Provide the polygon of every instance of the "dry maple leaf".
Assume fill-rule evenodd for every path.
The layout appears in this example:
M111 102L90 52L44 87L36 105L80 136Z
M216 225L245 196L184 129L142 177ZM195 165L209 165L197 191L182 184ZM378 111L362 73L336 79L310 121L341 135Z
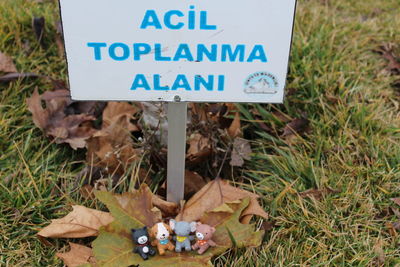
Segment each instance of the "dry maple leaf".
M88 145L87 161L90 166L102 167L111 174L115 173L120 174L124 173L128 165L138 159L138 151L133 146L133 141L131 137L130 131L136 128L130 121L136 110L134 107L130 108L128 103L122 103L110 102L104 110L103 113L103 122L102 129L98 131L87 141Z
M12 73L17 72L17 70L13 62L12 58L7 55L0 52L0 72Z
M230 166L235 166L242 167L244 163L244 160L250 160L251 158L250 156L252 152L250 144L248 140L241 138L237 137L234 141L231 156Z
M69 252L61 253L57 253L56 256L61 259L63 260L64 264L68 267L77 267L85 264L96 265L96 261L94 257L92 249L88 247L81 245L69 242L70 247L70 251Z
M32 113L33 120L36 126L42 129L46 135L54 137L56 143L67 143L74 149L86 147L86 140L95 132L90 122L96 119L94 116L87 114L77 114L67 115L65 112L67 106L71 104L70 94L68 90L58 90L45 92L41 97L39 94L37 88L36 88L32 96L27 99L28 110ZM46 107L42 108L42 100L46 103Z
M387 70L394 74L400 74L400 59L396 54L395 56L394 47L392 44L384 44L374 51L382 55L382 57L386 59L389 63L387 67Z
M65 238L80 238L98 235L99 228L108 224L112 222L114 219L109 213L87 208L83 206L79 206L75 205L77 206L73 206L73 211L64 217L60 219L56 219L52 220L51 224L42 229L38 234L38 235L42 237Z
M249 197L250 197L250 205L245 209L241 215L241 222L248 223L253 215L257 215L268 219L268 214L262 209L258 202L259 196L255 194L239 188L230 185L229 182L221 179L216 179L211 181L198 192L186 203L181 212L177 217L177 220L194 221L199 220L205 212L211 211L227 202L231 202Z
M122 116L123 117L125 118L128 131L137 131L139 130L138 126L131 123L131 119L134 119L133 115L138 112L137 108L130 104L126 102L108 102L106 109L104 109L103 116L102 128L106 128L113 124L114 122L119 120Z
M126 192L122 194L114 194L110 192L105 192L99 191L95 192L96 197L106 205L115 218L117 223L122 223L132 228L136 228L146 226L150 227L161 220L161 216L158 212L154 212L153 195L148 186L143 184L139 189L132 192Z

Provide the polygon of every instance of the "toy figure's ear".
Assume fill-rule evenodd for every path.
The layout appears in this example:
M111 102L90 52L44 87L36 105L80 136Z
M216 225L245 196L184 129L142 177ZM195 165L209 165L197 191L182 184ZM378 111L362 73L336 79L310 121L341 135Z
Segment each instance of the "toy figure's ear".
M216 229L213 227L211 227L211 232L214 233L215 233Z
M169 225L172 231L173 230L175 229L176 221L172 219L169 221Z
M137 229L131 229L131 231L133 234L136 230Z
M143 230L147 231L147 226L145 226L144 225Z
M201 222L197 222L196 225L198 226L202 224Z
M191 232L195 232L196 231L196 227L197 223L196 222L192 222L190 223L191 231Z

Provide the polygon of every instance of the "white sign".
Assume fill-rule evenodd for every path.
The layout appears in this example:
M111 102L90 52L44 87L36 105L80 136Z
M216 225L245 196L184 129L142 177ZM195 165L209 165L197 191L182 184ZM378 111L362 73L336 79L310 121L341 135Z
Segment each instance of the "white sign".
M254 102L277 103L282 102L287 73L292 34L296 0L196 0L183 1L178 0L60 0L72 99L77 100L155 101L227 102Z

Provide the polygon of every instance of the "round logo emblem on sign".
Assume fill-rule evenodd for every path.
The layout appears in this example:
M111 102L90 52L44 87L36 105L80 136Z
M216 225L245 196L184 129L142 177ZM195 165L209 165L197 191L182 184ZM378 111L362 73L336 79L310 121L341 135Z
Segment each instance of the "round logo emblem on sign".
M257 72L250 75L246 80L244 84L244 92L250 94L275 94L277 93L277 89L279 85L277 78L272 74L268 72L264 71L260 72Z

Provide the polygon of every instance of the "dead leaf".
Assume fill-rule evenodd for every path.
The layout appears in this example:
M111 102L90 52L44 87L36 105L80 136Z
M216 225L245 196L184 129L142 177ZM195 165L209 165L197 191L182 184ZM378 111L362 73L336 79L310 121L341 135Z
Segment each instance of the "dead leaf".
M209 138L205 137L199 133L194 133L188 138L189 148L187 152L187 156L188 158L193 157L195 157L204 150L208 150L207 151L211 150L210 142Z
M289 137L295 135L301 135L306 132L309 128L309 124L310 122L308 119L304 118L296 118L286 125L284 129L283 128L283 132L282 136L285 137Z
M261 229L262 229L267 232L268 232L275 228L276 224L276 221L274 220L267 220L269 221L264 221L262 224Z
M81 245L69 242L70 247L70 251L69 252L61 253L56 253L57 257L63 260L64 264L68 267L77 267L86 264L96 265L96 261L94 257L92 249L88 247Z
M111 174L123 174L128 166L137 159L140 152L134 149L130 132L134 127L130 121L132 115L133 109L127 109L126 103L110 103L103 112L103 124L102 129L96 132L88 141L87 163L92 166L101 167Z
M215 211L210 211L205 213L200 220L203 223L208 224L214 226L217 230L213 237L213 241L222 246L227 244L234 247L254 247L260 244L264 234L264 231L254 232L252 225L247 224L243 224L240 219L245 210L249 209L251 202L250 196L238 201L223 203L227 206L234 212L228 212L229 216L224 215L215 220L218 215L224 213L218 210L217 215ZM210 220L216 222L216 224L211 222Z
M71 115L86 114L94 116L96 118L100 117L103 111L106 106L106 102L85 101L72 101L65 109L65 114L67 115Z
M244 160L250 160L252 151L251 148L249 141L245 139L237 137L234 141L231 156L230 166L235 166L242 167L244 163Z
M185 199L188 199L200 190L206 185L206 182L202 176L201 176L196 172L185 170L185 185L184 189L185 195Z
M334 189L333 189L329 187L325 187L321 189L310 189L303 192L299 193L300 196L304 198L308 197L309 198L314 198L317 200L321 200L325 195L339 193L342 191Z
M138 126L131 123L131 119L134 119L133 115L138 112L137 108L130 104L126 102L108 102L106 109L104 109L103 116L103 121L102 128L106 128L113 124L114 122L119 120L122 117L124 117L126 121L125 125L127 125L127 128L130 132L139 130Z
M228 129L228 133L230 137L234 138L242 135L241 128L241 123L240 116L239 112L236 112L235 114L234 121L233 119L232 123Z
M236 114L236 108L235 104L231 103L215 103L209 104L199 103L195 103L190 105L191 109L194 119L198 121L200 125L206 125L209 127L212 125L217 125L221 129L229 129L231 126L231 132L234 136L238 128L240 131L240 117L238 118ZM230 117L234 116L236 119L235 123L233 124L234 119L230 118Z
M97 236L100 227L107 225L115 219L108 213L88 208L81 206L75 205L72 212L60 219L56 219L52 220L51 224L42 229L38 234L39 236L49 238L49 237L56 238L80 238L92 236Z
M95 131L90 122L96 119L94 116L87 114L81 114L67 115L65 112L66 107L72 103L70 96L69 90L58 90L45 92L41 97L39 94L37 88L36 88L32 96L27 99L28 110L32 113L33 120L36 126L42 129L48 137L49 136L54 137L56 143L67 143L74 149L85 147L87 139L93 135ZM42 108L42 101L46 102L46 107Z
M205 148L195 155L190 156L186 157L186 163L188 167L192 166L196 166L198 164L206 161L209 160L213 152L214 151L210 148Z
M153 206L158 208L162 213L162 216L163 218L174 217L178 214L179 210L179 205L173 202L169 202L164 200L160 197L156 195L153 194L152 196L152 200Z
M268 214L262 209L258 202L259 196L255 194L242 189L231 186L228 181L220 179L215 179L207 184L188 201L183 208L183 209L177 217L177 220L194 221L199 220L205 212L211 211L227 202L231 202L249 197L251 198L249 206L245 209L241 215L241 220L245 220L245 222L249 222L252 215L257 215L268 219Z
M0 52L0 72L4 72L9 73L17 72L17 70L15 66L11 57L7 55Z
M383 58L385 58L389 63L387 67L387 70L394 74L400 74L400 60L399 56L395 55L394 48L395 50L395 48L393 44L384 44L374 51L377 53L381 54Z
M208 160L212 153L212 150L210 138L206 137L199 133L193 133L188 139L189 147L186 156L187 165L192 166L203 162L207 160Z
M153 207L153 195L148 186L143 184L140 189L132 192L126 192L122 194L114 194L110 192L101 192L99 191L95 192L96 197L107 206L111 213L116 219L116 223L120 223L122 218L124 218L122 222L128 224L125 226L132 228L137 228L145 226L151 227L157 222L161 221L159 214L152 211Z
M242 201L239 200L231 202L225 203L212 210L207 212L201 216L202 217L198 220L202 223L207 224L211 226L215 226L219 224L227 218L229 218L234 212L234 210L231 205L238 204Z

